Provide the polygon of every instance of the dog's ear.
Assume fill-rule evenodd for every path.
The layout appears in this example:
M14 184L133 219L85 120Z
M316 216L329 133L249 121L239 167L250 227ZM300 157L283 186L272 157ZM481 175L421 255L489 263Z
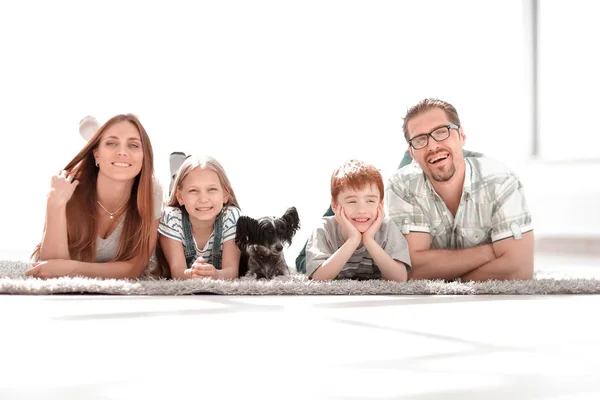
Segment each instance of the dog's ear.
M236 233L235 242L239 249L243 250L255 240L258 232L258 221L250 217L246 216L240 216L237 221L236 226Z
M286 232L286 240L290 245L293 237L297 231L300 227L300 222L298 213L295 207L289 207L283 215L282 218L285 222L287 227Z

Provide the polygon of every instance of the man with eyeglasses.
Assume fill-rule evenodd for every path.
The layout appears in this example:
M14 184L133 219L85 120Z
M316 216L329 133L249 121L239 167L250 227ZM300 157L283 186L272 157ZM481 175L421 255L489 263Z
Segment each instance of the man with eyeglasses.
M534 242L531 216L524 197L523 188L517 176L501 163L486 157L464 157L462 149L466 139L456 110L451 104L437 99L426 99L409 109L404 119L403 128L411 156L416 162L402 168L391 177L386 191L388 214L400 227L408 243L412 267L409 279L436 279L469 281L531 279L533 272L533 256Z

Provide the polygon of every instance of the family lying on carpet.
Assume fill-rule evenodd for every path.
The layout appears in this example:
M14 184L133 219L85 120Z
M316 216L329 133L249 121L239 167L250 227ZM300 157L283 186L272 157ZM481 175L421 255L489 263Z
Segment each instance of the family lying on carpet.
M152 144L144 128L135 115L116 115L99 127L92 117L80 122L80 132L88 141L81 151L52 180L48 196L44 231L41 242L32 253L32 266L25 274L39 278L70 276L131 279L150 277L181 279L234 279L245 275L267 279L288 273L282 250L290 243L300 225L297 210L292 206L280 217L253 218L242 215L234 190L221 164L211 156L191 157L177 151L171 155L172 179L169 198L164 210L161 184L154 177ZM351 159L335 170L331 177L331 205L296 260L296 269L314 280L351 279L384 279L403 282L408 279L481 280L531 279L533 272L533 229L522 186L517 176L502 164L481 154L464 151L465 136L456 109L449 103L435 99L425 99L409 109L404 119L403 129L408 149L398 171L391 177L385 190L382 177L375 166ZM384 191L388 201L384 211Z

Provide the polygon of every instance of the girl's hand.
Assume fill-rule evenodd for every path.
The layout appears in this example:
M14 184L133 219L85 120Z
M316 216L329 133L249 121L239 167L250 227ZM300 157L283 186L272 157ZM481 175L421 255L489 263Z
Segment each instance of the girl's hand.
M70 276L73 272L75 268L71 263L71 260L67 260L53 259L54 260L39 261L32 264L32 268L26 271L26 276L36 277L43 279L53 278L65 276Z
M334 220L341 226L343 236L346 241L352 239L356 241L360 241L362 237L360 232L350 221L345 214L345 212L341 205L337 205L334 210L335 214Z
M202 257L198 257L198 258L193 264L189 270L189 274L191 279L202 278L208 278L215 279L219 271L212 265L206 263Z
M375 236L377 232L380 228L382 224L384 217L384 213L383 206L384 205L380 204L377 210L377 215L376 219L372 224L362 235L363 241L368 240L374 239Z
M48 204L55 207L65 206L72 196L79 183L78 179L73 181L73 177L63 170L57 175L52 177L51 185L48 197Z

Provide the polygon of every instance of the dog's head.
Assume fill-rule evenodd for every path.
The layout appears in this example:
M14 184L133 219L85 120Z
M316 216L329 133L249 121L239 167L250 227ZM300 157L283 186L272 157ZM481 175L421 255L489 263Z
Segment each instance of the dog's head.
M237 221L235 242L241 250L245 250L249 246L260 246L260 253L266 256L273 255L277 255L282 252L285 244L290 245L295 234L300 226L299 217L295 207L289 207L281 217L264 217L256 219L246 216L241 216Z

